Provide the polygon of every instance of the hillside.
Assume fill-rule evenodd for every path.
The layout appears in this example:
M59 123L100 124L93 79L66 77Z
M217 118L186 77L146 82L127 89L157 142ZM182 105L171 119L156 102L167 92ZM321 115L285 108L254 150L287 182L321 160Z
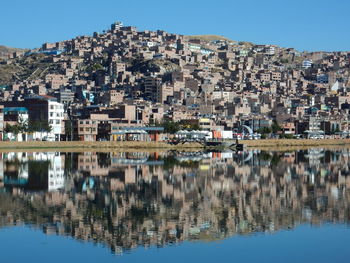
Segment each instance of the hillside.
M8 58L8 55L14 52L19 51L23 51L23 52L27 50L25 49L24 49L8 47L1 45L0 46L0 60L3 60Z
M250 42L240 41L236 41L223 36L217 35L185 35L184 37L186 41L193 39L198 39L202 41L207 42L219 40L228 42L234 44L236 43L249 48L250 46L251 48L254 44Z
M221 40L231 42L237 42L235 41L230 39L223 36L217 35L186 35L184 36L185 40L196 39L198 39L204 41L210 41Z
M37 55L25 56L17 59L13 59L11 64L0 64L0 85L8 85L16 81L23 81L36 79L44 76L50 72L56 72L58 67L55 63L48 62L48 56L41 54L35 54Z

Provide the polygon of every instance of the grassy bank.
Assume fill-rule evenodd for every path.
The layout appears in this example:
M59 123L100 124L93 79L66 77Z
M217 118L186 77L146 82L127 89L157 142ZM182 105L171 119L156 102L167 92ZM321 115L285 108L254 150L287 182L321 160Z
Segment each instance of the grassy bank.
M164 142L139 142L135 141L101 142L64 141L58 142L43 142L39 141L25 142L14 142L2 141L0 144L0 152L19 151L64 151L68 152L91 151L112 151L116 152L131 151L157 151L180 150L194 151L203 149L203 145L196 143L189 143L178 145L171 145ZM350 139L336 139L314 140L300 139L302 140L292 139L269 139L267 140L243 140L239 142L242 143L247 147L245 148L268 150L291 150L304 149L312 147L328 148L333 147L350 147Z
M297 147L301 147L303 148L308 147L312 147L335 146L343 146L350 147L350 139L324 139L320 140L304 139L269 139L265 140L243 140L239 142L242 143L249 148L263 148L267 149L269 148L288 147L292 146L293 148Z
M108 142L110 141L98 142L68 141L52 142L33 141L29 142L12 142L4 141L0 143L0 151L10 151L15 150L17 151L22 150L29 151L27 150L36 151L90 151L88 150L96 151L121 151L138 150L147 151L170 150L175 149L173 150L199 149L204 147L201 144L197 143L188 143L180 145L171 145L164 142L148 142L128 141Z

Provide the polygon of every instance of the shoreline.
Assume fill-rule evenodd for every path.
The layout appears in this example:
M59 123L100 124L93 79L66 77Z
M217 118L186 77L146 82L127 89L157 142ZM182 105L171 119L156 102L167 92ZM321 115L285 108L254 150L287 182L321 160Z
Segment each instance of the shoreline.
M264 140L243 140L239 143L243 143L245 147L252 148L262 148L273 147L273 148L293 146L294 147L312 147L335 146L339 146L350 147L350 139L295 139L268 139Z
M279 150L283 151L303 149L318 148L350 148L350 139L321 139L317 140L311 139L269 139L265 140L248 140L240 141L240 143L243 143L246 149L272 150Z
M128 141L109 141L99 142L71 141L66 141L52 142L44 141L18 142L0 141L0 152L6 152L23 150L24 151L64 151L68 152L79 151L130 151L157 151L180 150L201 150L205 148L201 143L188 143L181 145L171 145L164 142L150 142ZM316 147L327 148L336 146L337 148L342 147L346 147L350 148L350 139L323 139L319 140L305 139L268 139L264 140L240 140L239 143L242 143L246 149L275 150L287 150Z
M245 149L250 150L257 150L279 152L288 152L311 149L311 148L327 150L333 150L350 149L350 139L327 139L321 140L301 139L297 140L291 139L267 139L269 140L251 141L240 141L245 145Z
M197 149L198 150L203 149L202 145L198 143L188 143L181 145L171 145L164 142L151 142L129 141L102 141L104 142L96 141L92 142L80 141L58 141L50 142L46 141L16 142L1 141L0 144L0 152L6 152L23 150L24 151L59 151L63 152L98 151L111 151L115 152L138 151L156 151L179 150Z

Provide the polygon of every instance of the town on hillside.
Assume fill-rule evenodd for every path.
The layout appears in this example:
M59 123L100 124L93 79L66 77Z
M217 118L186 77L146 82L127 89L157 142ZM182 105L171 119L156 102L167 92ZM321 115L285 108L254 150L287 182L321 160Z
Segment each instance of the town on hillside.
M160 31L138 31L134 26L125 26L120 22L115 22L108 30L88 36L79 36L71 40L43 44L41 48L30 50L18 50L0 61L0 140L30 141L35 140L123 141L128 140L157 141L171 139L170 134L195 137L202 133L207 138L237 138L241 139L276 138L340 138L349 137L350 81L350 52L299 52L292 48L284 48L273 45L261 45L245 42L239 42L216 36L186 36Z

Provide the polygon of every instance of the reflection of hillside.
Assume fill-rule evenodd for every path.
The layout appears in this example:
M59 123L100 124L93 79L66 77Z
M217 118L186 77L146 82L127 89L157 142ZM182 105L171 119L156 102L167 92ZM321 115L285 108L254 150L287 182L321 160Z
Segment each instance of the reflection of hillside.
M29 193L18 187L11 188L9 193L1 193L0 214L1 225L14 225L22 222L29 223L42 227L45 232L71 236L78 239L89 240L106 244L114 251L118 252L141 245L146 246L154 245L161 246L186 240L214 240L238 234L246 234L292 228L306 222L317 224L324 222L349 223L350 184L348 159L350 155L327 151L315 161L310 162L306 152L279 153L254 152L249 160L245 161L247 155L234 154L230 156L213 156L209 159L193 162L195 165L179 165L177 160L164 156L149 156L148 160L156 161L161 160L166 165L137 165L114 163L111 155L89 154L89 158L98 166L108 170L106 175L93 177L73 161L85 155L66 156L66 170L69 159L73 160L70 175L66 177L64 189L58 192Z

